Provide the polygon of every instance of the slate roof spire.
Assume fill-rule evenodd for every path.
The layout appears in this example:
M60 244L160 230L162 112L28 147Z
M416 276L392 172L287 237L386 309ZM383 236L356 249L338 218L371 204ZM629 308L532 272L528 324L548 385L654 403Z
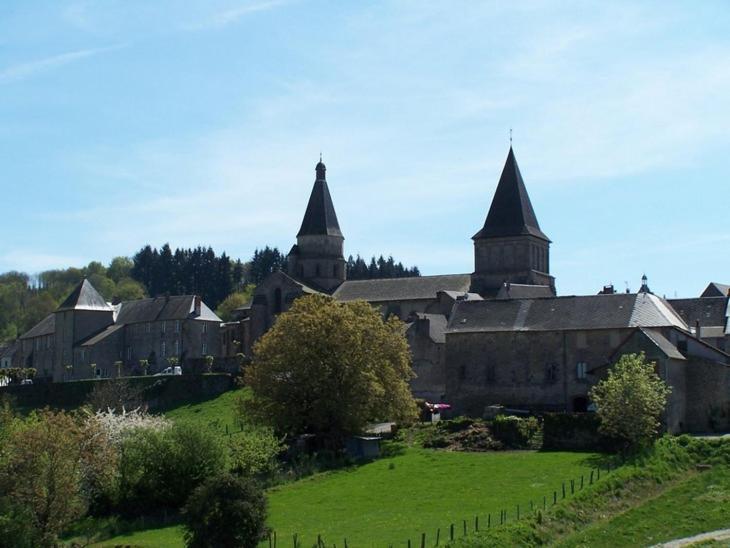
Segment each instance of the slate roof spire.
M509 152L486 219L483 228L472 239L510 236L531 235L549 242L549 238L541 231L517 163L512 146L510 146Z
M59 307L56 311L73 310L88 310L111 311L113 310L88 280L85 277L74 289L66 299Z
M296 237L307 235L325 235L342 237L332 199L326 181L326 167L322 161L320 155L320 160L315 167L316 177L301 227Z

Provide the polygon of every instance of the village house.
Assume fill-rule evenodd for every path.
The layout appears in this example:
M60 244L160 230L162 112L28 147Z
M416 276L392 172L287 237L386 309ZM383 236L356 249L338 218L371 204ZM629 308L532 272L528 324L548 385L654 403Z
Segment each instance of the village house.
M105 378L131 374L155 373L176 362L184 368L209 356L220 356L219 329L222 321L196 295L166 296L122 302L114 305L107 303L88 280L84 279L57 309L18 339L17 365L36 368L38 376L60 381L93 378Z

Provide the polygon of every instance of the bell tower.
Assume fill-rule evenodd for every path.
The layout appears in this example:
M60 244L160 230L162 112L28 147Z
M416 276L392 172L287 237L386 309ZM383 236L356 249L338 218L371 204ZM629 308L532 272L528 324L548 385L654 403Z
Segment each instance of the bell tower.
M316 288L332 293L346 278L346 265L343 249L344 238L340 229L326 179L326 166L322 163L321 157L315 168L316 177L302 223L297 236L297 244L293 246L287 258L289 275L303 282L312 284Z
M505 282L520 284L549 286L555 295L555 279L550 275L549 262L549 248L551 242L540 228L511 146L484 225L473 237L475 254L475 270L472 275L471 290L485 297L493 297Z

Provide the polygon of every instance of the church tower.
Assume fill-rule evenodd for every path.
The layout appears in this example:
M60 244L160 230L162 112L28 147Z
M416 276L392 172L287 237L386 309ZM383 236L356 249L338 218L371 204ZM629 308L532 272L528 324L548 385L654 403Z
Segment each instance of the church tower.
M304 283L313 285L315 289L321 289L328 292L334 291L346 279L346 265L343 253L344 238L341 232L325 176L326 168L321 160L316 166L316 177L301 227L297 235L297 244L293 246L287 258L288 264L288 273Z
M549 273L549 251L550 241L540 228L511 146L483 228L473 238L475 249L475 270L472 275L471 290L486 297L494 296L504 283L539 285L548 285L555 294L555 280Z

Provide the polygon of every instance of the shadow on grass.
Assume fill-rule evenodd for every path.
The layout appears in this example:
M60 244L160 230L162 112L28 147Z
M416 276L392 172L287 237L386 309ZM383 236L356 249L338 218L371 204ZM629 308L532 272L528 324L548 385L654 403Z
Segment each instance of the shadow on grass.
M119 516L106 516L94 517L88 516L74 523L63 535L63 541L80 543L84 545L101 542L115 537L129 535L143 531L182 524L181 516L175 512L143 516L132 519L126 519Z

